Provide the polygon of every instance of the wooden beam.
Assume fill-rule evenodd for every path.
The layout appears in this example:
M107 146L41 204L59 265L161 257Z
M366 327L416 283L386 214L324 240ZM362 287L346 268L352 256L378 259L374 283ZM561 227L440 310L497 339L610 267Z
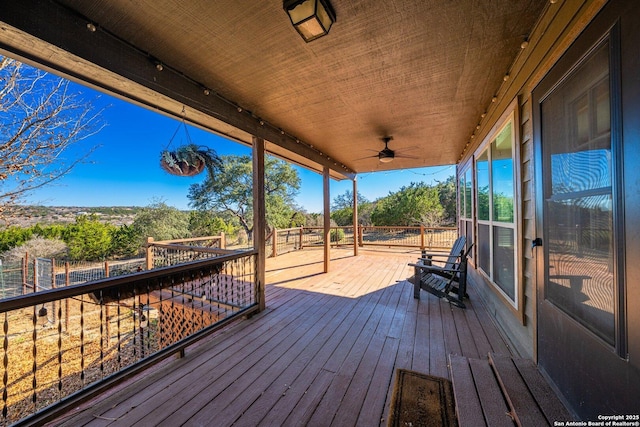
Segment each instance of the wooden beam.
M357 184L357 180L355 177L353 180L353 238L353 242L354 256L358 256L358 199L357 195L358 193Z
M323 173L323 194L324 216L324 272L327 273L330 271L330 232L330 182L329 169L325 166Z
M115 95L153 108L174 116L179 115L183 105L189 107L202 114L205 119L196 123L233 139L250 144L254 135L329 169L342 179L352 177L354 172L343 166L339 159L331 160L309 145L313 142L302 143L293 136L269 124L263 119L254 115L233 101L213 92L205 94L206 87L189 77L188 69L173 68L163 63L161 58L155 58L74 11L51 1L22 0L18 2L0 2L0 21L4 23L0 28L0 51L5 51L23 61L34 63Z
M265 244L266 236L265 232L266 226L265 183L265 163L264 140L254 136L252 145L253 149L252 155L253 159L253 233L254 249L258 250L256 265L256 276L258 295L259 310L262 311L266 308L265 301L265 269L266 253Z

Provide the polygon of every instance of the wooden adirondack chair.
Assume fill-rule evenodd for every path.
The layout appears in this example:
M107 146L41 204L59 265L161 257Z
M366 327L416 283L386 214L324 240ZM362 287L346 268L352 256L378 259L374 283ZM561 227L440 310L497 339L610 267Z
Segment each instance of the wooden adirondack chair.
M466 293L467 267L467 257L472 245L465 251L466 237L461 235L454 243L449 253L437 252L430 253L423 251L422 256L417 263L408 264L414 267L414 276L412 280L414 285L414 298L420 299L420 290L423 289L441 298L445 298L450 302L459 307L466 308L462 298L469 297Z

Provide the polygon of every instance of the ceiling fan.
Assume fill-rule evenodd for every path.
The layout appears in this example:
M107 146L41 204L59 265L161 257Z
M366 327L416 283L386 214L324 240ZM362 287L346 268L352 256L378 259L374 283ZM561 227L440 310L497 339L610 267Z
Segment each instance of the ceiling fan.
M392 161L395 157L395 152L392 150L388 148L388 144L392 139L393 141L393 137L389 136L384 136L386 137L381 138L385 145L385 148L378 152L378 157L380 162L384 163L388 163Z
M415 158L415 157L400 155L396 154L396 151L389 148L388 146L389 142L393 140L393 136L387 136L380 138L384 144L386 146L375 155L364 158L373 158L377 157L381 163L390 163L396 158L402 157L407 158ZM410 147L408 150L418 148L416 147ZM369 151L375 151L374 149Z

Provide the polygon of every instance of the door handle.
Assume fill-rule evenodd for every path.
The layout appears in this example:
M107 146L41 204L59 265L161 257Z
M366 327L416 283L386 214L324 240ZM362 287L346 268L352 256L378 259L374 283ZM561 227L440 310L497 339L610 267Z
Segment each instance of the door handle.
M543 244L542 238L540 238L538 237L533 240L531 244L531 248L532 250L536 247L544 245Z

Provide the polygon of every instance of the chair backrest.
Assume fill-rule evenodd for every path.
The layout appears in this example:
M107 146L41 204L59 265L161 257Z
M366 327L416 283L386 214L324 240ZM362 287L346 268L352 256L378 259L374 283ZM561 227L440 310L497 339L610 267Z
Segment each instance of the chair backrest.
M452 269L456 267L457 261L459 257L464 256L464 253L466 241L466 236L463 235L458 237L454 243L451 249L450 253L444 266L444 268Z

